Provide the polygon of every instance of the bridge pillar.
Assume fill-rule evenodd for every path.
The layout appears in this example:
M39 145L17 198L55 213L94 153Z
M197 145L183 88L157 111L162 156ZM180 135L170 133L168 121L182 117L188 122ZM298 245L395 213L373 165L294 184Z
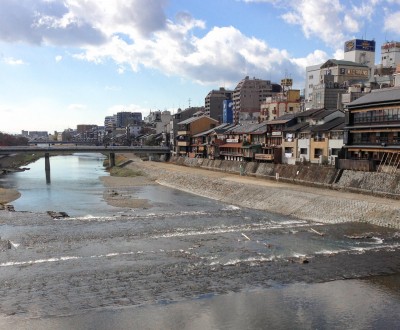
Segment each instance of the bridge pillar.
M114 167L115 165L115 153L110 153L109 156L109 167Z
M46 183L49 184L50 184L50 157L49 153L45 153L45 167L46 179Z
M46 171L50 171L50 157L49 153L45 153L45 169Z

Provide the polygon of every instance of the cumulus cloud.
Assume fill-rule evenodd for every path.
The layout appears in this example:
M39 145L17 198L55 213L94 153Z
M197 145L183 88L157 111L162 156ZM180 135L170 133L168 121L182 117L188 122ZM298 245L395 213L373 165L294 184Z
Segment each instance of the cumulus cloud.
M233 26L214 27L197 37L197 30L206 30L206 22L193 17L187 12L178 12L173 21L165 16L166 0L33 0L16 1L12 0L1 0L0 5L0 40L8 42L26 42L34 44L73 46L77 49L73 56L77 59L101 64L111 59L115 62L118 73L123 74L129 69L137 71L143 68L157 69L167 75L179 76L202 84L227 85L232 86L246 75L279 81L284 71L294 75L293 79L303 80L305 66L323 62L329 57L326 53L318 50L301 58L295 58L284 49L270 47L266 41L247 36ZM261 2L278 7L282 12L282 18L286 23L300 27L306 37L320 39L334 49L348 38L350 33L357 33L362 27L359 17L371 18L374 8L381 0L364 0L358 6L344 5L338 0L241 0L248 3ZM394 29L395 19L388 19L387 29ZM61 61L63 57L57 56L54 60Z
M129 37L148 36L153 32L164 28L166 23L163 9L165 5L165 0L89 0L85 1L67 0L63 1L57 0L26 0L22 1L8 0L1 0L0 5L0 40L8 42L25 42L35 44L68 45L76 46L87 45L97 45L105 43L110 36L119 31L126 33Z
M391 13L385 17L384 30L389 32L393 33L398 36L400 35L400 11L392 13Z

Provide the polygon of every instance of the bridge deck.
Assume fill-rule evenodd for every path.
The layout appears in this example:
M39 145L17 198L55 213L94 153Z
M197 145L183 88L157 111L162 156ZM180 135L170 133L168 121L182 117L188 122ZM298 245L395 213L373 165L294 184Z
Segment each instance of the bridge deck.
M109 147L101 146L84 146L80 145L70 146L72 145L55 146L20 146L4 147L0 147L0 155L7 155L17 153L33 153L37 152L52 153L60 153L64 152L69 153L125 153L148 154L169 154L171 150L167 147L153 146L107 146Z

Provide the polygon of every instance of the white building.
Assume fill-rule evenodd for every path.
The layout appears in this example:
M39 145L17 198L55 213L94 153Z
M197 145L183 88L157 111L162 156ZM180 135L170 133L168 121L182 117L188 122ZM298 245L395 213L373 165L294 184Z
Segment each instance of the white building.
M366 65L370 68L374 68L375 64L375 40L370 40L354 39L345 42L344 51L344 60Z
M398 67L396 66L400 64L400 42L385 42L381 47L381 64L385 67L391 67L393 68Z

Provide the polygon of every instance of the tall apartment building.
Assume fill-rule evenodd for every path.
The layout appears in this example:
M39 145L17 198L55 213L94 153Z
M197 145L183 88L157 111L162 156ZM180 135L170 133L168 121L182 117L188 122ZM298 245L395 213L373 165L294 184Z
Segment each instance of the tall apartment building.
M205 98L205 115L210 117L221 122L223 118L223 102L226 100L232 100L233 91L224 89L222 86L219 90L213 90L209 92Z
M104 122L105 131L110 132L111 132L116 128L116 124L117 120L116 115L112 115L114 116L106 116Z
M142 122L142 113L140 112L118 112L117 114L117 118L116 125L118 128L122 128L126 127L130 124L136 124Z
M237 123L247 121L253 121L257 120L260 112L260 106L262 102L266 100L266 98L271 96L281 91L281 86L277 84L273 84L268 80L264 80L255 78L251 79L247 76L240 81L234 90L233 95L233 100L234 122Z

